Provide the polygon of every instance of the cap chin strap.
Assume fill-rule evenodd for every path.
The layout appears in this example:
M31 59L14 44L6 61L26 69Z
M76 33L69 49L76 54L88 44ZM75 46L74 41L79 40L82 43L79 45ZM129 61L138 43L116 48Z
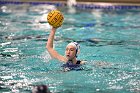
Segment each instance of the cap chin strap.
M78 43L76 42L72 42L75 44L76 48L76 52L75 56L77 59L77 54L79 51L78 50L80 47Z
M75 56L77 59L77 52L78 52L76 48L76 52Z

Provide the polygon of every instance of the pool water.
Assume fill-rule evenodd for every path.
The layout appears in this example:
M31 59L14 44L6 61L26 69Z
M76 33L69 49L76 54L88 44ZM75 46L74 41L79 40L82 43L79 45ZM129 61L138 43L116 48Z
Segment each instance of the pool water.
M32 89L32 86L37 85L43 84L47 85L52 93L140 93L140 20L139 16L140 14L140 10L129 10L125 9L111 10L104 10L100 9L92 10L83 10L77 9L75 13L69 13L67 8L60 9L63 13L65 18L63 26L57 30L54 44L55 48L60 54L64 55L65 47L69 42L73 41L77 41L81 46L81 52L77 59L85 60L87 61L85 65L81 67L85 70L64 72L61 66L63 63L53 59L52 60L45 47L47 39L50 31L50 26L42 19L42 15L46 13L53 8L49 9L44 5L33 6L31 5L5 5L1 6L0 17L0 92L3 93L30 93Z

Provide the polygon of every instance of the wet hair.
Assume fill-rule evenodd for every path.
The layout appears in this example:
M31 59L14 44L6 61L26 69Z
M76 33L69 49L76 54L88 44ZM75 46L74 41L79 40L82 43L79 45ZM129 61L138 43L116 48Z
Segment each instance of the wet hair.
M35 87L33 88L31 93L51 93L46 85L35 85L37 86L33 86Z

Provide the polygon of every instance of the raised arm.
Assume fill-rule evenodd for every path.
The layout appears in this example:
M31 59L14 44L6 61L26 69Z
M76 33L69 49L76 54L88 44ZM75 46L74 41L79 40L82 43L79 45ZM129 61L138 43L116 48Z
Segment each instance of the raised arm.
M58 53L53 47L53 43L56 30L57 29L52 27L51 31L49 35L48 40L46 46L47 49L52 58L58 59L59 60L63 62L66 62L67 61L66 57L63 56Z

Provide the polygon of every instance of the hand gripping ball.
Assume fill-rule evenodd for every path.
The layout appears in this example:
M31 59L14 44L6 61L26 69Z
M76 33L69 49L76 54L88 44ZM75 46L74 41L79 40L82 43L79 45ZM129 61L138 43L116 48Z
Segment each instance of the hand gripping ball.
M63 22L64 18L62 13L60 11L56 10L52 10L52 11L48 13L47 20L50 25L56 28L61 26Z

